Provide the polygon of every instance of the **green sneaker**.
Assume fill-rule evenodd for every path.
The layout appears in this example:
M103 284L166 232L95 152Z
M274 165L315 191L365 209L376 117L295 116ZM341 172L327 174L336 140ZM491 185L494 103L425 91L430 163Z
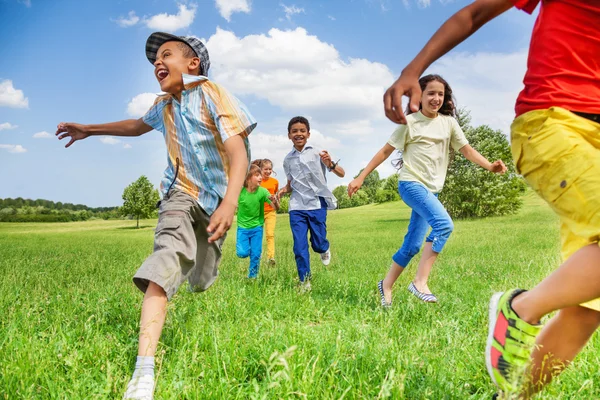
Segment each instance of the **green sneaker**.
M526 290L514 289L506 292L494 294L490 302L489 311L489 329L485 355L487 370L493 382L502 392L509 393L518 392L521 386L525 371L529 363L530 356L535 344L536 338L543 325L532 325L522 320L511 307L512 299Z

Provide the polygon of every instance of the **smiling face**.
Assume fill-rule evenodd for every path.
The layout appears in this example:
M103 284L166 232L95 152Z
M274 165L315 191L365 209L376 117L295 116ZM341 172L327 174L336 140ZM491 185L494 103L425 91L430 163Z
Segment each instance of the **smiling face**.
M200 63L200 59L194 55L192 48L186 49L187 45L181 42L175 41L169 41L162 44L157 53L155 64L155 75L160 85L162 91L168 93L178 96L184 88L182 74L198 74Z
M422 93L421 102L422 109L421 111L426 117L433 118L437 116L439 110L444 103L444 97L445 91L444 86L445 85L438 81L434 80L429 82L425 88Z
M292 141L294 146L298 151L302 151L307 142L307 140L310 136L310 132L307 128L305 124L301 122L297 122L291 125L290 129L288 133L288 138Z
M263 180L267 180L272 174L272 164L268 162L265 162L263 166L261 171Z

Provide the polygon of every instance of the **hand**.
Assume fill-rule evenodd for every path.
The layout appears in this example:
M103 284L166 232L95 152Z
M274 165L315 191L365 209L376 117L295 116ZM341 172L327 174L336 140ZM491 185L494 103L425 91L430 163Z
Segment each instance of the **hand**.
M489 171L495 173L499 174L503 174L507 171L507 167L505 165L502 160L498 160L491 164Z
M70 140L65 147L66 148L70 147L75 141L84 139L90 136L86 131L85 125L74 123L66 123L62 122L58 124L56 134L59 140L61 140L66 137L70 137Z
M352 181L351 181L347 188L348 192L348 196L351 197L362 187L363 181L363 180L359 178L356 178Z
M273 205L277 205L279 204L279 200L276 195L271 195L270 194L269 199L273 204Z
M225 235L225 234L231 227L236 208L237 207L235 203L231 203L224 200L219 206L210 218L210 222L207 228L207 232L211 235L208 239L208 243L213 243Z
M392 121L399 124L406 124L406 118L402 110L402 96L409 96L409 107L414 112L418 111L422 91L418 81L420 76L403 71L401 75L389 89L384 93L384 107L386 117Z
M323 163L329 168L331 167L332 161L330 154L326 150L322 150L319 154Z
M277 200L280 201L281 197L282 196L288 193L287 188L288 187L283 187L285 188L280 189L278 193L277 194Z

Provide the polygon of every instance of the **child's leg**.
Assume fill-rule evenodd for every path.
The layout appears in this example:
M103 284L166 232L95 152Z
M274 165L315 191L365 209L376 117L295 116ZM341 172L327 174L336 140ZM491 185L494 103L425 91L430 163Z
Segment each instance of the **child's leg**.
M388 272L383 281L384 296L387 302L391 304L392 296L392 289L395 282L408 265L414 256L419 252L427 231L428 227L426 220L413 210L411 214L411 218L409 223L408 230L405 236L401 247L392 257L392 263Z
M310 264L307 235L308 231L308 216L307 211L294 210L289 212L290 220L290 225L292 232L294 242L293 247L299 278L301 282L310 277Z
M159 339L161 334L166 316L167 295L163 289L154 282L150 282L143 299L141 314L139 338L138 351L138 356L154 357Z
M532 354L532 364L529 371L529 378L524 392L528 398L536 393L551 381L553 377L561 373L571 362L584 346L592 335L600 325L600 312L581 306L562 308L554 318L546 324L537 339L535 348Z
M538 323L543 316L553 311L575 306L600 297L600 247L596 243L587 246L578 251L549 276L531 290L523 293L514 298L511 305L520 318L529 323Z
M247 258L250 254L250 231L251 230L239 227L237 228L236 249L236 253L237 257L242 258Z
M310 232L310 240L313 251L320 254L328 251L331 245L327 239L327 230L326 226L327 210L325 201L321 198L321 202L322 206L321 209L308 211L308 225Z
M274 260L275 256L275 230L277 217L276 216L276 211L270 211L265 214L265 220L264 227L267 245L267 258L270 260Z
M262 251L263 229L264 227L261 226L251 229L250 237L250 257L249 278L255 278L258 276L260 260Z

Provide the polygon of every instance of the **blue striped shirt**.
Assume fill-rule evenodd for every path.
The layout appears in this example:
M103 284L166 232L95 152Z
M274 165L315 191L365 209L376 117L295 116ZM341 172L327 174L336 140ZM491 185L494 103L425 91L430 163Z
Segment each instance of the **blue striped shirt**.
M257 124L245 105L219 85L210 81L205 76L194 76L183 74L184 89L181 94L181 102L177 101L173 95L167 94L158 97L154 104L142 119L146 124L163 133L167 148L168 164L161 182L161 191L164 198L171 186L187 193L197 200L206 213L210 215L215 211L226 192L228 179L229 160L223 143L232 136L239 135L243 136L250 160L250 149L247 137Z

